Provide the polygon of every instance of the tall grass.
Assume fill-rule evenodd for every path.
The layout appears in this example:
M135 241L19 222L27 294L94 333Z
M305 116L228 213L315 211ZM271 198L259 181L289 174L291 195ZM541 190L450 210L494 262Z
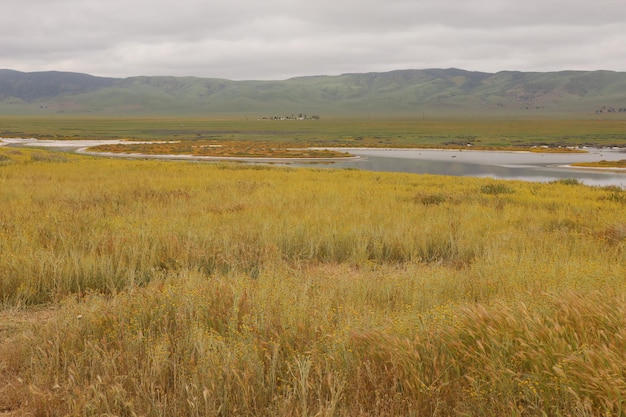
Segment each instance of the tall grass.
M345 416L448 415L615 415L625 414L626 269L624 207L619 190L577 186L350 171L289 169L258 166L91 159L86 157L42 158L42 151L0 149L6 160L0 167L0 298L4 309L0 322L0 409L42 416L71 415Z

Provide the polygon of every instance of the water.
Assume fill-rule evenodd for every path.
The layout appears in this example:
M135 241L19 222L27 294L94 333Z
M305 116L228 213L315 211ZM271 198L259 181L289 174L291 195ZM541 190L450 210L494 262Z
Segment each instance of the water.
M336 168L354 168L372 171L400 172L460 176L485 177L543 182L565 179L576 179L587 185L614 185L626 188L626 171L575 168L567 167L570 163L626 159L626 151L622 149L587 149L588 153L547 153L453 150L380 149L346 149L349 153L363 157L359 160L332 163L324 166Z
M371 171L416 173L442 175L482 177L546 182L564 179L575 179L587 185L601 186L612 185L626 188L626 171L574 168L566 166L576 162L590 162L604 160L617 160L626 159L626 149L586 149L588 153L549 153L455 150L384 149L342 148L342 150L361 157L360 159L319 164L303 163L285 163L291 166L316 166L328 168L353 168ZM107 143L119 143L119 140L101 141L65 141L26 139L0 138L0 145L54 147L67 150ZM161 155L161 159L169 156Z

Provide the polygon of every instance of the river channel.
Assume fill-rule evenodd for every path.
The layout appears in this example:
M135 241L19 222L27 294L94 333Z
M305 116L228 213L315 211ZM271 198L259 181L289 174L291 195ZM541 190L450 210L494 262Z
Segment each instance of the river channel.
M575 168L568 165L577 162L591 162L603 160L613 161L626 159L626 149L602 149L588 148L586 153L550 153L462 150L402 149L335 148L360 157L356 159L319 163L288 161L283 160L277 163L292 166L312 166L328 168L352 168L372 171L479 177L544 182L566 179L575 179L587 185L601 186L612 185L626 188L626 170L587 168ZM75 151L79 148L108 143L121 143L117 140L103 141L64 141L8 138L0 138L0 145L50 147L66 151ZM203 160L203 158L177 156L159 155L158 158ZM106 156L132 157L149 158L149 155L107 154ZM269 161L257 160L256 163L266 163Z

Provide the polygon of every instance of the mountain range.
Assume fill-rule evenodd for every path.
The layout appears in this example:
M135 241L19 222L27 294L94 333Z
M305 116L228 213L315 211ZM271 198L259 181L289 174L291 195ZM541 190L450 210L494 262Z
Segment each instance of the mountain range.
M184 114L205 115L227 113L245 113L260 117L298 113L322 115L337 114L421 114L425 112L446 114L541 113L626 113L626 73L607 71L524 72L508 71L489 73L450 69L401 70L376 73L357 73L332 76L309 76L277 81L237 81L213 78L154 76L119 78L98 77L86 74L53 71L26 73L2 68L0 72L0 114L94 113L99 114Z

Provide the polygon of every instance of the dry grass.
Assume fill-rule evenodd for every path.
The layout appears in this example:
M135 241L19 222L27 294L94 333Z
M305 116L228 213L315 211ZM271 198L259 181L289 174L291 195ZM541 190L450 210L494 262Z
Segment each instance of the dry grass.
M567 416L624 415L626 384L626 243L623 232L626 209L619 189L396 174L143 161L107 160L68 156L61 161L41 151L0 149L6 160L0 166L0 352L0 412L23 416L135 415L140 416L353 416L482 415Z
M584 167L605 168L618 168L622 169L626 168L626 158L618 161L609 161L603 160L596 162L590 162L576 163L571 165Z

